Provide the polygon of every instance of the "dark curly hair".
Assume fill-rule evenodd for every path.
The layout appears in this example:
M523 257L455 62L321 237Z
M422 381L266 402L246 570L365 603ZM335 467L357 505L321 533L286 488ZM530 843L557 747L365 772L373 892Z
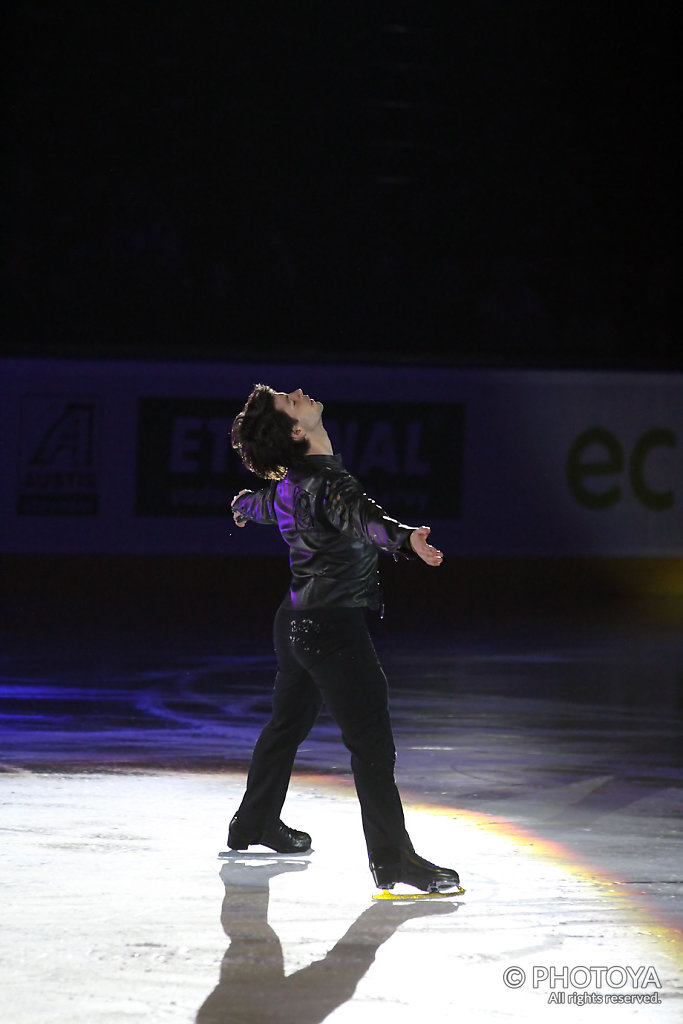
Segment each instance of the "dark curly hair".
M310 445L308 439L293 440L292 429L296 420L274 406L275 391L267 385L257 384L253 389L242 411L235 417L231 432L232 445L238 452L245 466L252 472L263 479L272 480L282 480L289 469L302 463Z

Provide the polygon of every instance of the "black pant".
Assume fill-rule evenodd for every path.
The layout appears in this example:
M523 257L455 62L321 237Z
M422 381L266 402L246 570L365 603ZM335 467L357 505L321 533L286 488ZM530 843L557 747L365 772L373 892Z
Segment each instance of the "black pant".
M274 638L277 666L271 718L256 743L248 775L246 791L237 815L245 830L255 833L278 822L283 806L297 749L310 731L324 702L341 731L342 738L351 755L351 765L361 810L363 828L369 854L386 847L413 849L405 827L401 800L394 779L395 749L389 714L387 680L380 665L361 609L334 608L299 611L280 607L274 622Z

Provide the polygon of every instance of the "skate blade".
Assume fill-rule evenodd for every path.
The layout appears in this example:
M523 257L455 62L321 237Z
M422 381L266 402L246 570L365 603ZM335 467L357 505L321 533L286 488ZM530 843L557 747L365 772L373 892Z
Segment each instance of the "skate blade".
M414 901L436 899L443 899L451 897L463 895L466 891L463 887L459 886L458 887L443 891L404 893L394 893L392 890L384 889L381 893L373 894L372 900L406 901Z
M275 860L281 860L285 862L294 861L307 860L312 850L300 851L293 853L279 853L275 851L270 851L266 849L253 851L251 850L235 850L230 849L217 852L218 859L222 861L245 863L250 863L269 862Z

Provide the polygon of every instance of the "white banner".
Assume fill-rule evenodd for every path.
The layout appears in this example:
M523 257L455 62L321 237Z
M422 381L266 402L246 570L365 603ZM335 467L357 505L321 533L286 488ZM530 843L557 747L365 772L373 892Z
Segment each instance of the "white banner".
M469 555L586 555L682 557L683 553L683 375L547 371L466 371L443 367L147 363L112 361L3 360L0 364L0 501L2 551L17 553L240 553L282 551L280 538L268 528L234 529L226 507L235 490L258 483L244 474L229 443L229 426L255 382L263 381L282 391L300 387L325 403L325 422L348 467L390 514L412 524L430 523L436 541L447 553Z

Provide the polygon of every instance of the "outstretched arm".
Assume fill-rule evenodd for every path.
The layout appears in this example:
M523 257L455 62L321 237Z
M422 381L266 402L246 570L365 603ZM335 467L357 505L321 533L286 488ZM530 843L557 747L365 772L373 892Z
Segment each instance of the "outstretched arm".
M231 510L235 524L240 527L244 527L247 521L252 521L262 524L273 525L277 522L274 510L274 496L275 484L256 492L245 489L239 492L233 499L231 503Z
M417 556L430 566L440 566L444 554L427 542L431 527L424 526L417 528L401 523L387 515L385 510L363 492L357 480L346 473L329 481L324 497L324 508L328 521L341 532L349 534L366 543L392 553L396 557L401 556L409 558Z

